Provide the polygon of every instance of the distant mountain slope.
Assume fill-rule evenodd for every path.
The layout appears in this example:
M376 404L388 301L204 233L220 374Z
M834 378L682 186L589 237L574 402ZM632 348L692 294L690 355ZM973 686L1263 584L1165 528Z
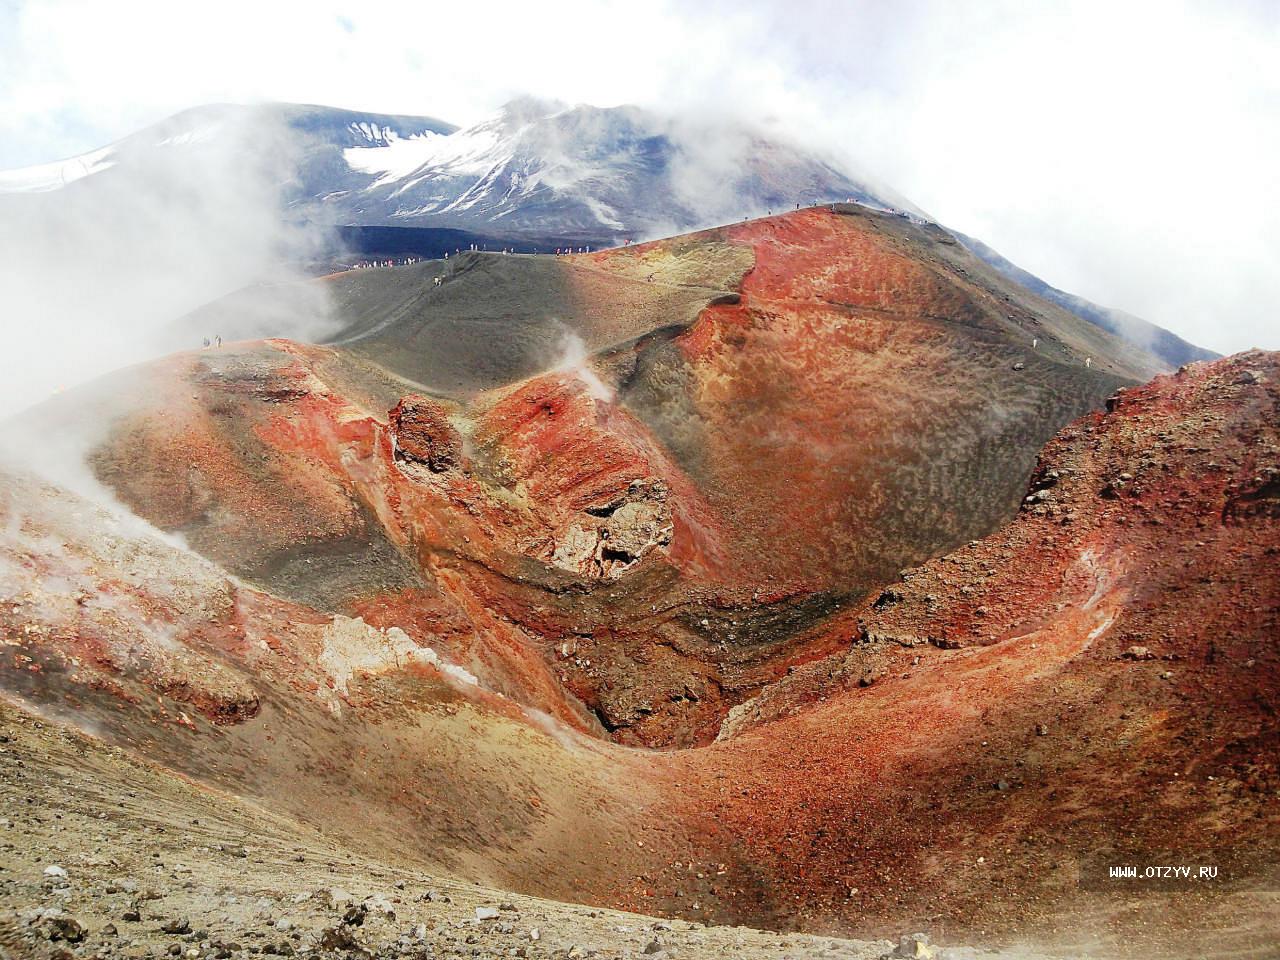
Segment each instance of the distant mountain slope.
M602 109L586 105L570 107L525 98L511 102L492 118L463 130L430 117L397 116L301 105L214 105L194 108L85 157L0 174L0 194L47 192L93 177L96 181L119 167L179 161L221 150L270 150L280 158L285 204L294 216L328 224L449 228L514 239L557 237L563 242L603 244L671 234L813 202L854 199L879 206L906 207L905 200L842 173L817 156L724 121L687 122L631 106Z
M348 166L373 178L358 196L327 196L321 205L339 220L358 210L368 223L453 226L518 237L555 233L572 240L605 236L616 240L665 235L805 203L850 198L882 205L902 205L900 201L840 172L817 157L735 125L714 121L695 127L630 105L606 109L582 105L570 108L526 99L508 104L496 118L446 136L418 136L379 146L359 146L343 151Z
M435 118L360 112L321 106L290 104L209 104L188 109L112 144L78 157L0 173L0 194L42 193L58 190L90 176L102 175L117 167L144 167L184 162L224 150L265 151L284 147L292 195L314 189L318 196L363 185L363 177L353 176L343 159L343 150L353 148L377 148L412 137L449 135L458 128ZM246 169L260 158L246 155Z
M1174 368L1192 362L1216 359L1221 355L1190 343L1171 332L1134 315L1095 304L1083 298L1056 288L1008 260L983 242L953 230L952 234L977 256L1006 276L1042 297L1118 336L1145 349Z
M524 98L513 101L492 118L464 129L431 117L378 114L304 104L212 105L194 108L83 157L0 174L0 207L28 216L49 217L111 205L96 202L153 189L169 205L190 193L255 209L276 205L270 216L328 228L321 250L288 236L280 256L325 262L407 254L434 256L449 248L516 246L522 250L548 250L560 245L601 247L672 235L813 204L847 200L928 219L897 193L841 170L816 154L723 119L679 119L632 106L572 106ZM1093 304L1048 285L972 238L956 235L976 255L1027 289L1151 353L1170 367L1215 355L1139 318ZM173 232L189 236L193 228L183 223ZM352 226L380 232L352 234Z

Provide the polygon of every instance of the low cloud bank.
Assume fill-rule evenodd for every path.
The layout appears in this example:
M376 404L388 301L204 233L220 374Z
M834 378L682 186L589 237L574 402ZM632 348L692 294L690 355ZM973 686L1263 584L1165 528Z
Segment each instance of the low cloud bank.
M0 314L0 356L7 358L0 384L0 417L7 416L105 372L180 348L198 348L204 336L215 337L220 331L185 331L174 321L201 305L251 283L295 280L299 273L285 264L304 262L323 240L316 229L291 223L283 202L300 143L269 110L209 108L179 116L167 127L117 143L97 160L108 168L39 192L0 192ZM327 300L318 290L307 305L315 329L293 329L291 335L322 334L330 321Z

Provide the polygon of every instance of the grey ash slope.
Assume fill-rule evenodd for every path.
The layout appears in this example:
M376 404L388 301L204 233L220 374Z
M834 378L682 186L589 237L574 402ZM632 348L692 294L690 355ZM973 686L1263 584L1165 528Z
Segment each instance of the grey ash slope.
M734 293L753 260L747 249L695 234L659 281L646 281L647 268L634 277L602 271L579 257L509 256L476 252L389 269L353 270L306 282L251 287L206 305L177 321L169 330L176 349L197 339L199 331L218 330L229 342L307 328L309 317L321 300L329 306L330 345L402 381L402 389L422 389L459 399L549 370L560 362L572 334L593 354L619 347L664 328L682 329L692 324L709 300Z

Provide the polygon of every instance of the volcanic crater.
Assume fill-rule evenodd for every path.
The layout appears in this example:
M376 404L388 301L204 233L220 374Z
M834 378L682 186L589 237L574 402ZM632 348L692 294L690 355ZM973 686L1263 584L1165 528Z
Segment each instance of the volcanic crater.
M97 413L104 429L80 447L95 482L146 523L130 528L89 498L10 470L0 498L1 682L8 695L213 790L228 791L388 863L407 863L525 893L708 921L826 932L890 933L939 921L953 934L1015 929L1053 942L1079 923L1123 943L1162 894L1148 890L1118 911L1102 877L1107 863L1213 856L1227 879L1194 897L1149 941L1187 946L1189 929L1224 937L1236 902L1276 883L1280 576L1280 357L1260 351L1168 372L1150 355L998 275L938 228L855 205L830 205L656 242L566 257L469 253L395 269L355 271L311 281L333 305L338 332L325 345L261 338L175 355L82 388L26 414L14 433L54 436ZM190 330L252 331L280 304L247 290L184 319ZM1247 924L1231 928L1244 944L1267 933Z

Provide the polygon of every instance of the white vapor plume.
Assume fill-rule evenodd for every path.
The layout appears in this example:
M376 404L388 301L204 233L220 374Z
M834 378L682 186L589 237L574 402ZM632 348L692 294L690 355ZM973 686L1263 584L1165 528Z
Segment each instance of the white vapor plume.
M0 268L4 292L0 355L7 359L0 383L0 415L9 414L110 370L182 348L195 348L226 331L185 329L178 319L201 305L253 282L296 275L283 264L305 258L316 242L311 229L289 224L282 202L298 138L287 136L280 118L269 110L233 107L194 111L157 130L124 141L103 152L105 169L82 178L56 166L44 192L0 192ZM305 285L298 294L315 299L308 312L322 328L327 308L318 285Z
M593 398L600 402L611 403L614 398L613 390L590 368L586 344L580 336L572 332L566 332L562 353L554 368L558 372L570 374L579 379Z

